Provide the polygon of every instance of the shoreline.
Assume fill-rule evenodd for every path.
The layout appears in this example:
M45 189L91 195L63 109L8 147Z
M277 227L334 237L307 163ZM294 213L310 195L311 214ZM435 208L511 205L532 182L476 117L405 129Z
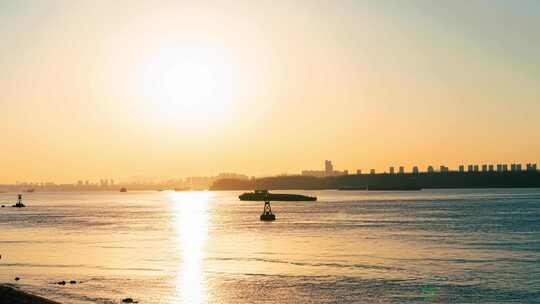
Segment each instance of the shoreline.
M61 304L58 302L53 301L42 297L31 294L21 290L13 286L0 284L0 303L21 304Z

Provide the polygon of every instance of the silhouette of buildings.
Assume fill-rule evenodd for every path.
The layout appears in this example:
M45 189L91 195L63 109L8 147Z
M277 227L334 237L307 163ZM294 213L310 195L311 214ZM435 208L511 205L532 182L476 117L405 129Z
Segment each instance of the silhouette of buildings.
M416 166L415 165L412 169L412 173L415 174L419 174L419 168Z
M394 171L394 167L390 167L389 170L389 174L394 174L395 172Z
M348 175L348 171L347 170L341 171L334 170L333 163L329 160L325 160L324 167L324 171L316 170L303 170L301 173L302 176L323 177L335 176Z
M401 166L399 168L399 174L404 174L405 172L404 168L405 167Z

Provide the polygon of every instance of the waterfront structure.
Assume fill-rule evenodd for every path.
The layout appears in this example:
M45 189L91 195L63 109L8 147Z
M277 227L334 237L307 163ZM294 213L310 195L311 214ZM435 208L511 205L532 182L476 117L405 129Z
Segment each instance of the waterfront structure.
M375 169L370 169L370 174L375 174L376 173Z
M361 175L362 174L362 170L361 169L357 169L356 173L357 175Z
M478 165L474 165L473 167L473 171L475 172L479 172L479 166Z
M494 165L491 165L491 163L488 167L489 172L493 172L494 170Z
M526 170L529 171L537 171L537 165L536 163L532 164L534 163L527 163L526 166Z
M483 164L482 167L482 172L487 172L488 170L488 165L487 164Z
M460 165L459 167L459 171L460 173L464 173L465 172L465 168L464 165Z
M389 169L389 173L392 174L396 173L394 171L394 167L390 167Z
M441 165L440 168L440 172L443 173L449 172L449 168L443 165Z
M399 168L399 174L404 174L405 172L404 173L404 168L405 167L401 166Z
M428 166L427 171L429 173L433 173L434 171L434 170L433 166L429 165L431 166Z
M412 173L415 174L419 174L419 168L416 166L415 165L412 169Z
M472 165L468 165L468 167L467 171L469 172L473 172L474 168L474 166Z

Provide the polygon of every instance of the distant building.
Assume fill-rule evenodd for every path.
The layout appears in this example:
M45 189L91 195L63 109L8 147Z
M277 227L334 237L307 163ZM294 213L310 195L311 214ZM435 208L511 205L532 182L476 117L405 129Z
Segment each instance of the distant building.
M443 165L441 165L440 168L440 172L443 173L449 172L449 168Z
M428 166L427 171L429 173L433 173L434 171L434 170L433 166L429 165L431 166Z
M324 177L331 176L335 176L348 175L348 171L347 170L343 171L338 171L334 170L333 163L329 160L325 160L325 162L324 171L316 170L304 170L300 173L304 176Z
M415 174L419 174L419 168L416 166L415 165L412 169L412 173Z
M488 165L487 164L483 164L482 167L482 172L487 172L488 170Z
M325 160L325 172L328 177L333 171L333 166L331 161L329 160Z
M389 173L392 174L396 173L394 171L394 167L390 167L389 169Z
M501 164L497 164L497 172L503 172L503 165Z
M375 172L376 174L375 169L370 169L370 174L375 174Z
M516 171L521 172L522 170L522 165L521 164L517 164L516 167Z
M473 167L473 171L475 172L479 172L479 166L478 165L474 165Z
M362 174L362 170L361 169L357 169L356 173L357 175L361 175Z
M399 168L399 174L404 174L405 172L404 173L404 168L405 167L401 166Z
M529 171L537 171L537 164L529 163L526 166L526 170Z
M460 173L464 173L465 171L464 167L465 169L464 165L460 165L459 167L459 171Z
M493 172L494 170L494 165L489 165L488 168L489 172Z
M515 164L511 164L511 171L513 172L517 171L517 165Z
M508 165L507 164L503 164L502 167L503 172L507 172L508 170Z

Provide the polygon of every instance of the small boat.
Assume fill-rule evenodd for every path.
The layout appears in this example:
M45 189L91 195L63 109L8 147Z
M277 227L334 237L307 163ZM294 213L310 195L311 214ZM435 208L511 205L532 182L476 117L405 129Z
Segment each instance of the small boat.
M256 190L253 192L247 192L240 195L239 199L243 201L315 201L318 199L315 197L313 197L295 194L275 194L271 193L267 190Z
M127 188L123 187L120 189L120 192L127 192Z

